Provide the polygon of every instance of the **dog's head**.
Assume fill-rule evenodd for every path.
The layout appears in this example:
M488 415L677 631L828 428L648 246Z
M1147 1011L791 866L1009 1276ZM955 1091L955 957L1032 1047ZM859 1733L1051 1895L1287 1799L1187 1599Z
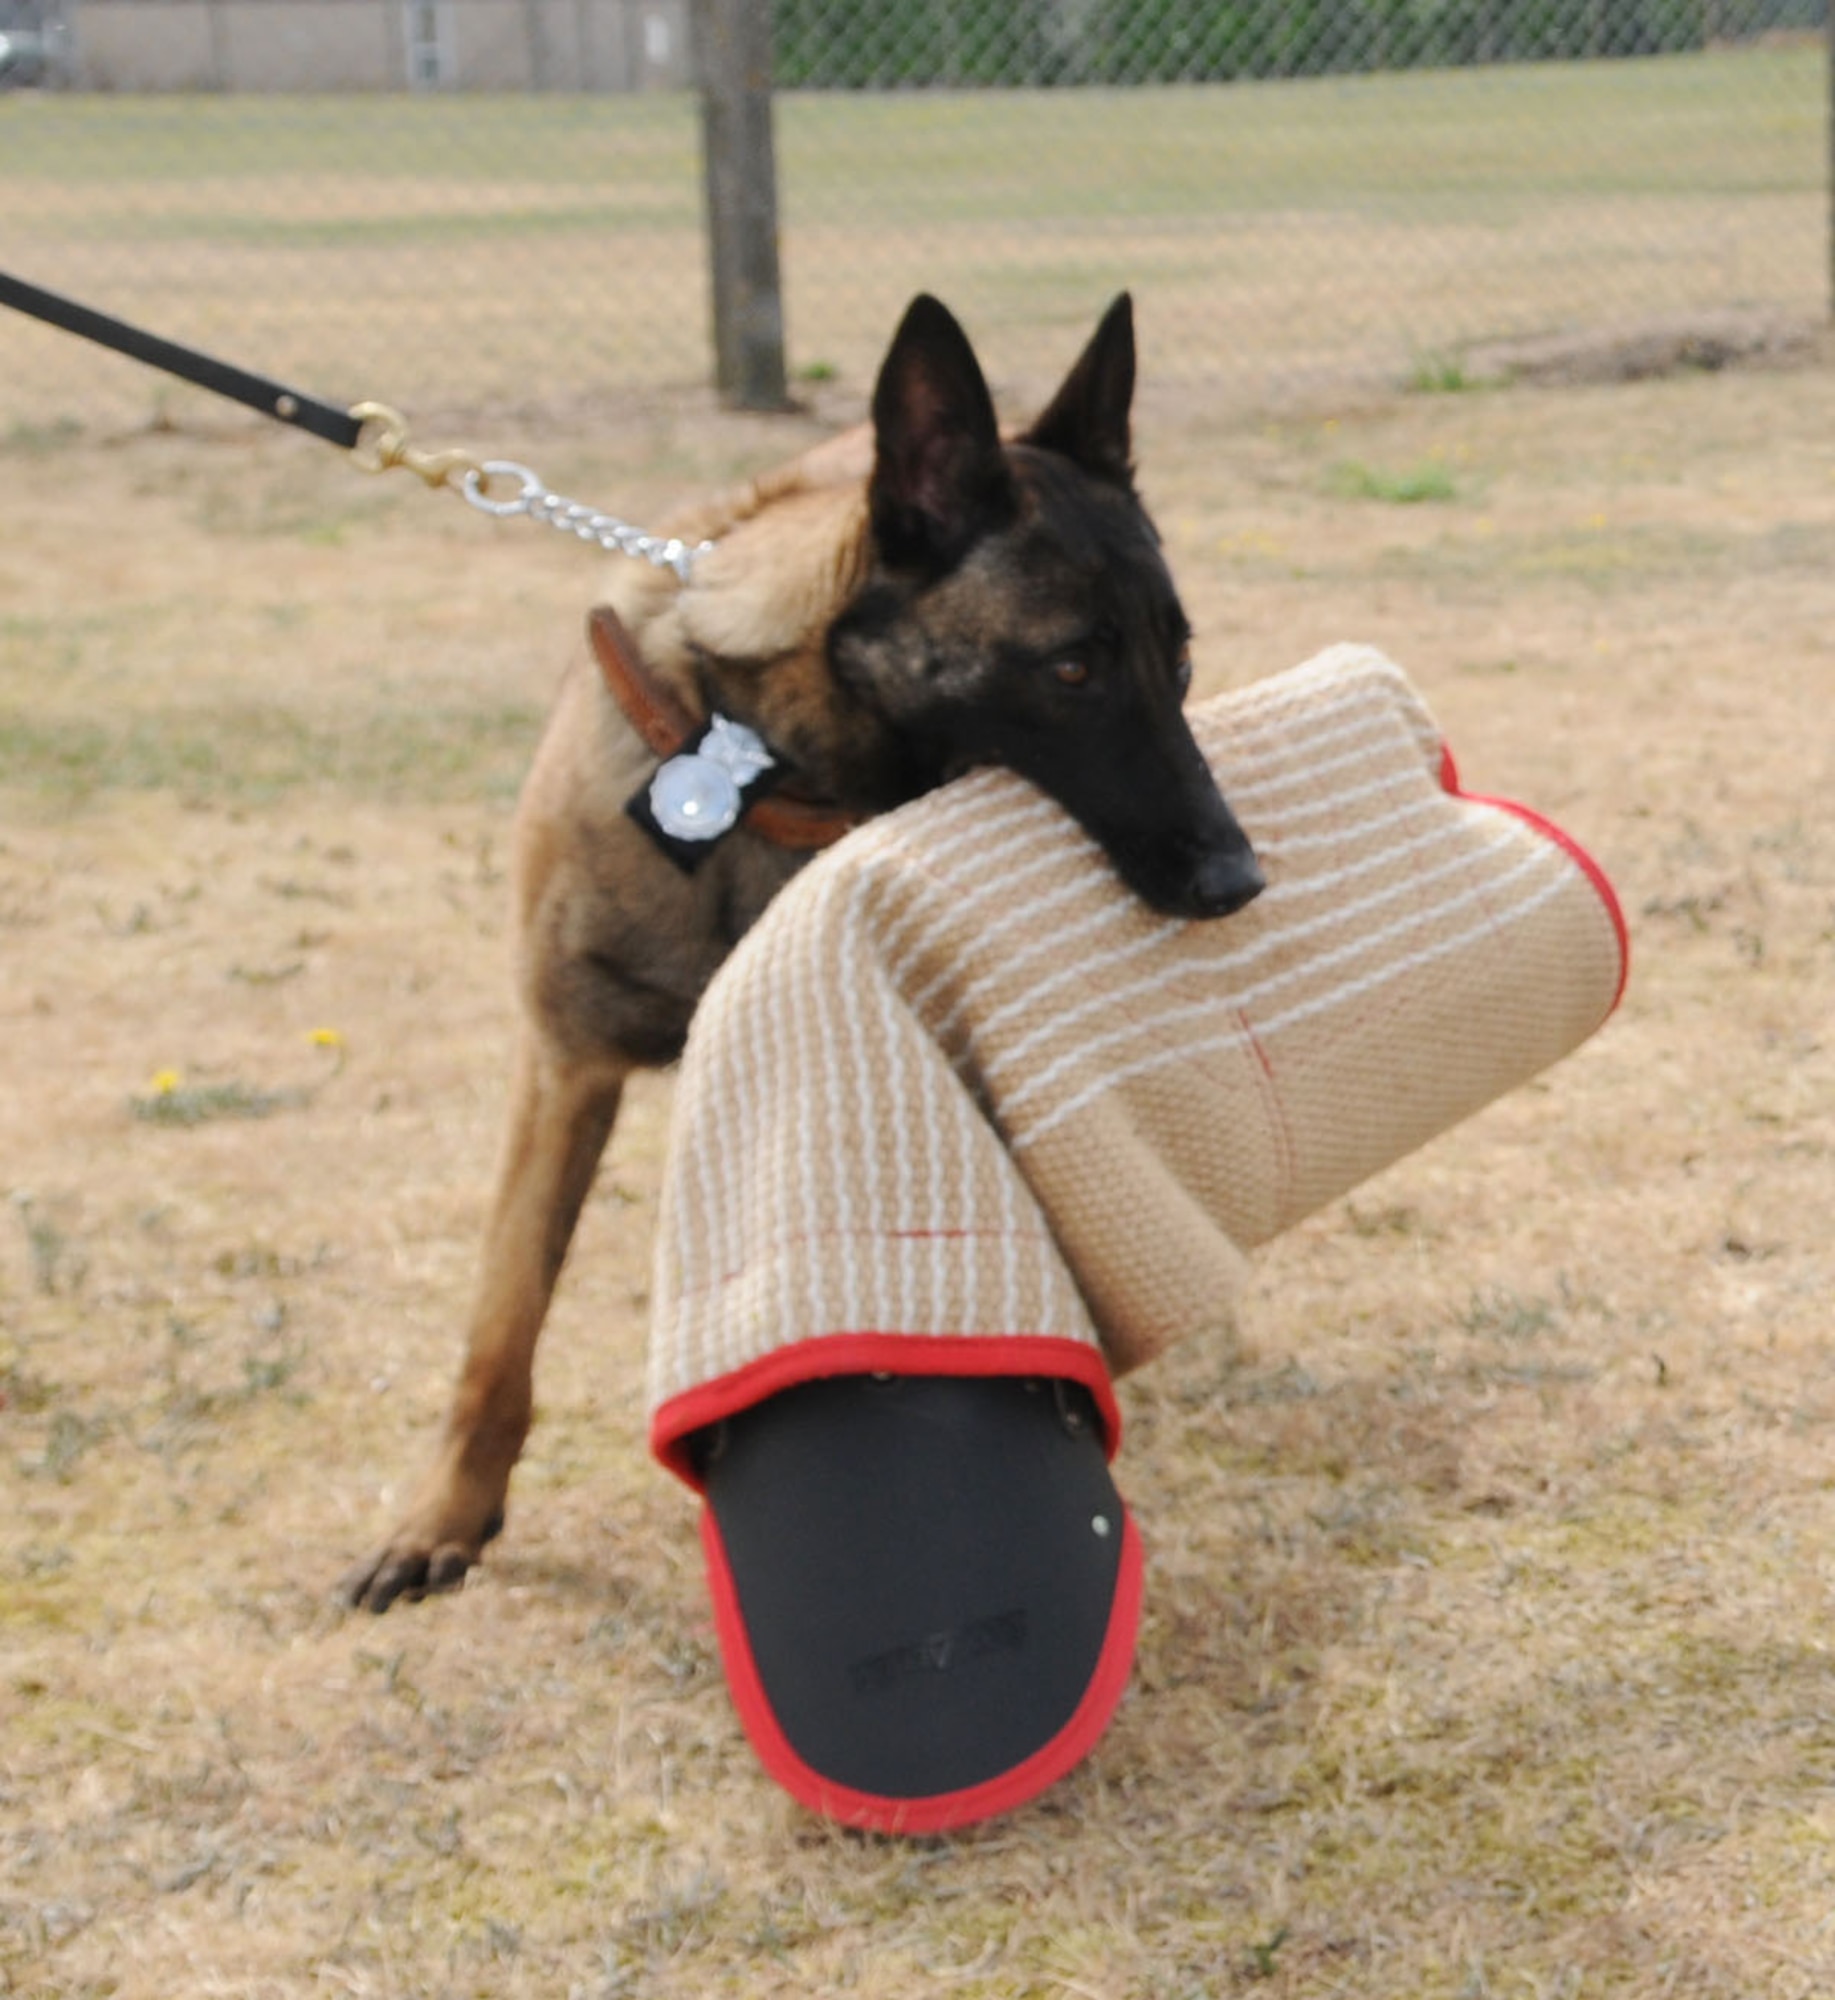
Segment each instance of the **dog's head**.
M977 763L997 763L1022 774L1058 800L1102 846L1126 883L1158 910L1189 917L1224 915L1249 902L1264 885L1248 841L1218 789L1184 719L1190 628L1131 475L1129 422L1136 363L1130 302L1117 298L1046 411L1021 438L1003 445L982 371L960 326L938 301L920 296L908 310L881 369L873 404L876 461L868 492L874 555L869 581L830 631L829 656L840 683L891 723L910 754L913 791Z

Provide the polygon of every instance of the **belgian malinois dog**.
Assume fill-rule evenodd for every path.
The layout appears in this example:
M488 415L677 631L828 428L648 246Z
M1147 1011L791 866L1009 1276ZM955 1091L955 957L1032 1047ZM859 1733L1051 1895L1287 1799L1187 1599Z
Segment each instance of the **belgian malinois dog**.
M436 1461L393 1530L342 1582L346 1601L373 1609L457 1585L503 1524L508 1482L531 1421L533 1351L629 1073L677 1058L699 997L721 961L819 840L981 763L1009 766L1063 804L1146 902L1177 917L1212 918L1240 908L1264 886L1249 844L1214 782L1183 715L1190 629L1132 477L1129 426L1136 363L1131 302L1118 297L1045 412L1018 438L1003 441L980 366L957 321L931 297L913 301L883 362L869 424L671 525L686 540L710 540L686 578L624 564L607 608L594 613L596 647L567 673L517 808L514 877L524 1032L465 1360ZM785 782L755 805L761 768ZM685 756L657 758L699 730Z

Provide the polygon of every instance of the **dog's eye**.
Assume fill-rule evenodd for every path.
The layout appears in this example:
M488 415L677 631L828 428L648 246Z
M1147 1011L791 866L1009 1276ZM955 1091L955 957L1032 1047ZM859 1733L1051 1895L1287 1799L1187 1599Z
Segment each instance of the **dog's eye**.
M1071 656L1053 661L1050 670L1054 678L1064 687L1077 688L1085 686L1090 678L1090 669L1085 661Z
M1182 699L1189 693L1193 674L1193 667L1190 649L1188 645L1181 652L1175 666L1175 678L1178 691Z

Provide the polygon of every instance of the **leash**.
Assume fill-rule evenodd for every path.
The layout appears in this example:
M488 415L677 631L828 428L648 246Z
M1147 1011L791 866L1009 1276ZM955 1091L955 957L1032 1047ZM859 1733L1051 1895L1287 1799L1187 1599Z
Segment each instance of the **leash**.
M511 460L479 460L460 448L429 451L413 445L405 417L386 404L366 400L344 409L272 379L233 365L0 271L0 302L40 321L107 347L349 451L359 469L378 474L399 467L417 475L430 489L452 490L477 510L496 519L523 517L615 553L670 569L686 583L696 557L711 546L651 535L618 517L555 493L531 468Z
M405 417L388 405L368 400L343 409L297 389L152 333L0 271L0 303L161 370L347 450L358 468L375 474L403 467L431 489L455 490L470 506L495 519L523 517L628 557L672 570L685 585L697 557L713 545L654 536L613 515L553 492L531 468L510 460L479 460L460 448L428 451L413 444ZM609 693L662 763L627 808L671 861L689 873L741 819L772 844L804 852L833 844L857 823L855 817L823 801L769 795L784 774L784 762L746 726L716 712L702 722L651 674L613 611L599 606L588 617L592 650Z

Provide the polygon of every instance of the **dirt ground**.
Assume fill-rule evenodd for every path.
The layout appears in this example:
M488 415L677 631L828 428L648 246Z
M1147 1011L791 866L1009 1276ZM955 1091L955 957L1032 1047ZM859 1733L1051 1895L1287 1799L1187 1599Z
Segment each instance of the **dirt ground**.
M1619 885L1636 955L1621 1014L1573 1058L1262 1253L1238 1356L1191 1346L1126 1384L1122 1481L1148 1545L1148 1596L1134 1682L1097 1754L1031 1808L954 1838L911 1843L837 1833L792 1806L756 1768L720 1680L689 1499L645 1457L641 1390L650 1225L670 1099L666 1077L637 1090L588 1214L540 1366L541 1415L502 1540L463 1593L373 1618L338 1613L329 1592L426 1455L454 1361L511 1045L503 870L512 791L596 574L578 546L349 469L335 452L180 407L179 427L109 437L15 428L0 450L8 496L0 584L0 1992L39 1996L1001 1996L1806 1996L1835 1993L1835 1246L1834 373L1809 366L1593 386L1403 396L1255 421L1146 395L1142 472L1195 621L1202 688L1249 681L1344 637L1380 644L1418 680L1476 789L1524 798L1589 845ZM687 401L536 438L478 438L573 493L635 513L801 445L820 422L729 418Z

